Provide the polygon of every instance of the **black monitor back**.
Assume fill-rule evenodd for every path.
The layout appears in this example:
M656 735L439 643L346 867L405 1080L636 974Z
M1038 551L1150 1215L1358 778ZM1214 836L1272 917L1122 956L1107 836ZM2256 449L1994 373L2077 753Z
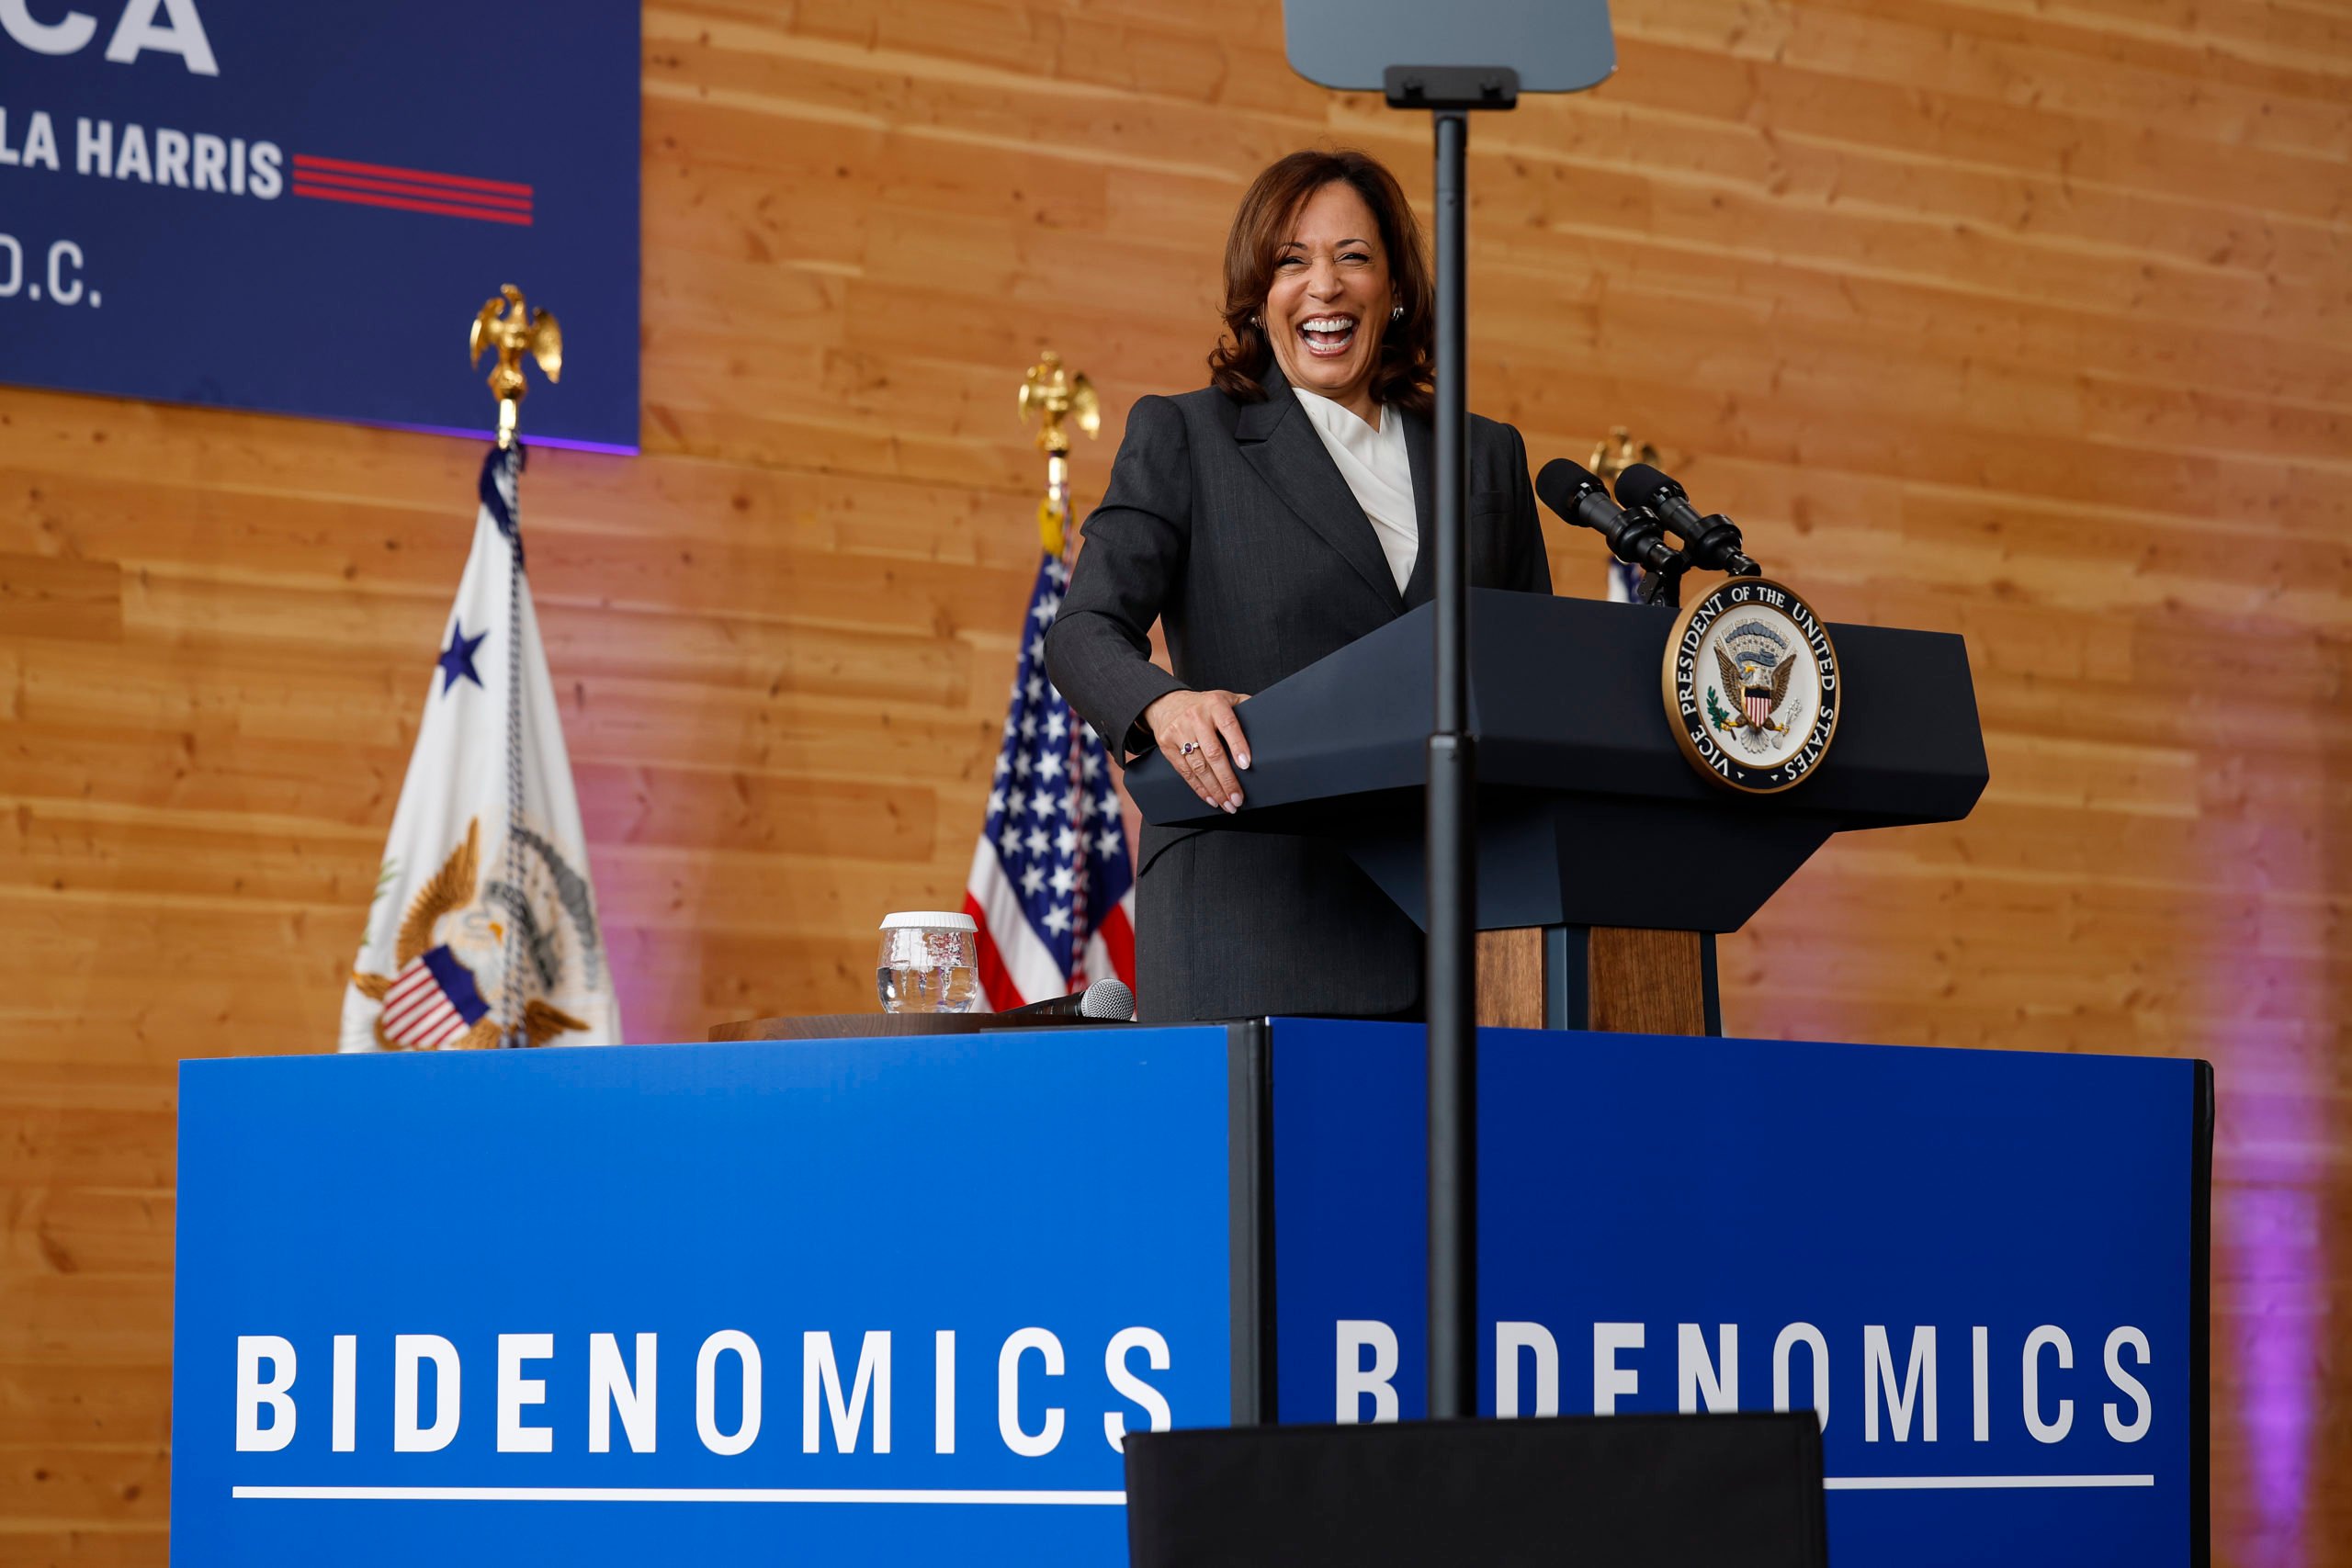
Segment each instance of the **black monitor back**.
M1822 1568L1827 1563L1819 1423L1810 1411L1778 1414L1615 1416L1190 1430L1130 1436L1125 1450L1132 1568L1293 1568L1327 1563L1356 1568L1481 1568L1542 1564L1592 1568Z
M1617 59L1605 0L1458 0L1442 7L1421 0L1283 0L1287 57L1293 71L1319 85L1343 91L1384 92L1386 67L1510 66L1517 73L1521 92L1571 92L1595 86L1612 74Z

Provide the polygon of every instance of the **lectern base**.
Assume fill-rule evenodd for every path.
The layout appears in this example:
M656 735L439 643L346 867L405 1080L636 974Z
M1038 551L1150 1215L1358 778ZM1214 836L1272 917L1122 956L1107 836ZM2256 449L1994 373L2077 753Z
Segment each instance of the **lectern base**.
M1597 926L1555 926L1485 931L1477 938L1478 1022L1484 1026L1589 1030L1657 1034L1721 1035L1722 1030L1713 935L1709 932Z

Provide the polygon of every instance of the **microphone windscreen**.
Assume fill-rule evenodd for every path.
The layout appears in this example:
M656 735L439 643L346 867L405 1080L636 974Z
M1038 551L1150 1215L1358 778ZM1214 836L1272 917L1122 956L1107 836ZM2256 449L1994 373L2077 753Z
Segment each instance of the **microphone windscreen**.
M1680 490L1675 481L1650 465L1636 463L1624 468L1615 481L1615 494L1620 504L1628 508L1648 508L1661 492Z
M1538 497L1548 507L1566 521L1584 525L1576 511L1580 492L1589 491L1606 494L1596 476L1581 466L1565 458L1555 458L1546 464L1537 476L1535 489Z
M1080 1005L1080 1016L1090 1019L1126 1021L1133 1017L1135 1010L1133 992L1125 985L1114 978L1105 977L1091 984L1083 994Z

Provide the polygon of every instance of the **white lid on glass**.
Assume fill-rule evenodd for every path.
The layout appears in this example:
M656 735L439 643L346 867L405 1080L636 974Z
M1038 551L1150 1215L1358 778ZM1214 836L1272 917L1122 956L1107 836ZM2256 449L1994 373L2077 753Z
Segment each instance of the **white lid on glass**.
M908 928L932 928L976 933L978 927L972 917L960 912L931 911L904 911L888 914L883 919L878 929L887 930Z

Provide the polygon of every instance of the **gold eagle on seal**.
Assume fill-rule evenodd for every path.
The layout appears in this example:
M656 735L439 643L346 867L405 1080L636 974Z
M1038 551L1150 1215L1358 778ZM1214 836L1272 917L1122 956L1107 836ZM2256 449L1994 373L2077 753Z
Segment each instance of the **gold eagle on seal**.
M496 991L512 982L505 966L505 927L479 898L479 818L469 821L465 840L412 900L397 934L394 974L388 976L354 971L352 983L365 996L382 1004L372 1026L379 1044L387 1051L491 1048L501 1044L501 1032L492 1002L484 997L479 976L487 972L500 976ZM519 1026L526 1044L536 1048L567 1031L586 1031L588 1024L535 996L525 1004Z
M1774 721L1773 716L1786 699L1796 660L1783 658L1771 667L1736 658L1719 643L1713 649L1725 692L1739 700L1740 716L1717 719L1718 727L1728 731L1741 727L1742 718L1747 728L1785 733L1786 726Z

